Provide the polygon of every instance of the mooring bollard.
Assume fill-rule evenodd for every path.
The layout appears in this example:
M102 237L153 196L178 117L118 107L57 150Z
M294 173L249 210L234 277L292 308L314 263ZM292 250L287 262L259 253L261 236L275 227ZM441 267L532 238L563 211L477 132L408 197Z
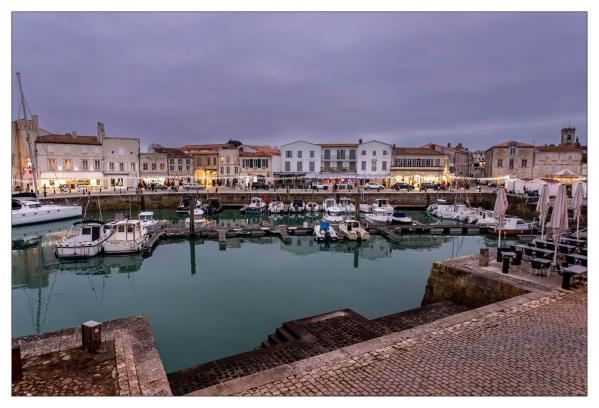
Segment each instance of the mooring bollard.
M488 266L489 264L489 248L482 248L480 249L479 258L479 266Z
M20 345L12 345L12 382L19 381L22 377L22 363Z
M82 347L86 352L91 353L95 352L99 347L101 343L101 323L91 320L86 322L81 325L82 341Z
M503 257L502 262L502 273L507 274L509 273L510 258L506 256L507 257Z

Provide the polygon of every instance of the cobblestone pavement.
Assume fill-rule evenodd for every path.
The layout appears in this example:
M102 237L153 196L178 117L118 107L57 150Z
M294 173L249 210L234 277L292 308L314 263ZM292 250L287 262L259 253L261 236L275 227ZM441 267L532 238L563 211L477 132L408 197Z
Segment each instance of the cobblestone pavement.
M243 391L238 395L394 395L433 396L476 395L494 396L515 395L587 395L587 298L585 289L575 293L557 291L537 299L428 333L398 341L392 345L335 361L327 360L306 371L298 370L286 377Z

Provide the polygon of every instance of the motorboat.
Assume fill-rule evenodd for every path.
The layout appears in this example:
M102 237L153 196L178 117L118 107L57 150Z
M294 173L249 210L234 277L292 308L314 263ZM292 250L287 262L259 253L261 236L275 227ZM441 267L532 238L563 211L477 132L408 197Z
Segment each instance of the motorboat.
M359 211L363 213L370 213L372 210L372 206L366 203L360 203L359 206Z
M189 214L189 208L191 201L192 197L183 197L180 202L179 206L177 207L176 212L182 214ZM195 208L202 208L202 204L201 200L196 200Z
M446 211L452 204L448 203L446 200L442 199L438 199L436 203L432 204L427 207L426 212L430 215L437 217L438 217L438 213Z
M412 224L412 219L398 206L396 206L392 215L391 216L391 224Z
M389 204L389 200L385 198L380 198L375 200L371 207L372 208L372 212L377 213L389 214L390 215L392 214L394 210L392 206Z
M71 228L68 234L63 241L56 246L54 254L58 258L90 258L96 256L102 251L104 242L112 235L112 229L104 229L104 222L96 220L82 220L74 223Z
M245 213L248 214L260 214L266 211L267 207L265 202L259 197L252 197L249 204L245 206Z
M153 216L155 214L151 211L142 211L144 212L140 212L138 218L140 222L141 227L146 228L152 227L158 225L158 220L155 220Z
M210 199L208 203L205 208L207 214L217 214L221 212L223 208L223 205L220 199Z
M277 199L269 203L268 208L269 212L272 214L279 214L284 212L285 208L285 206L283 202Z
M337 234L333 228L332 228L328 222L322 220L314 226L314 236L316 240L320 242L323 241L336 241L339 239Z
M295 214L303 213L306 211L306 207L303 200L293 200L292 204L289 207L289 211L290 213Z
M354 214L356 209L355 210L355 206L349 198L345 197L340 197L338 205L344 213L350 214Z
M386 214L382 213L368 213L365 217L366 223L369 225L388 225L391 221L391 215Z
M329 198L324 200L322 208L325 213L333 215L338 215L343 213L343 211L337 204L335 199L333 198Z
M320 207L317 203L313 202L308 202L305 206L306 211L309 212L313 213L318 212L320 211Z
M204 217L204 211L201 209L197 208L195 209L194 210L194 225L197 225L206 223L206 219ZM185 225L189 227L190 223L190 217L185 218Z
M12 215L11 213L12 226L16 226L39 223L79 217L82 216L82 206L71 206L51 204L41 204L37 199L32 196L13 196L12 201Z
M523 235L530 234L531 230L531 225L527 223L521 219L516 217L509 217L504 219L501 228L501 235ZM499 233L499 229L497 225L493 225L486 228L489 232L495 235Z
M130 220L127 219L115 222L112 226L112 234L104 243L103 248L105 253L110 254L122 254L140 252L148 237L146 229L142 227L139 220Z
M493 226L497 223L494 217L494 212L490 210L481 209L473 210L477 213L473 217L469 217L465 222L472 224L476 224L489 226Z
M365 241L369 239L369 235L368 231L361 227L359 221L355 220L345 220L345 222L339 226L339 231L348 239L354 241Z
M323 216L323 220L329 223L329 225L341 225L345 220L342 216L338 215L326 214Z

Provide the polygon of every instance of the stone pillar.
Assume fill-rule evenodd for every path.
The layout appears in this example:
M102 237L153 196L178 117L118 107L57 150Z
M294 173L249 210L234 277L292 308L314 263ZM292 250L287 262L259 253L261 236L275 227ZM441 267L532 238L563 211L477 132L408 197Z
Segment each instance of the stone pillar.
M82 324L81 328L82 340L82 346L85 351L89 353L93 353L98 349L101 343L101 323L94 321L90 320Z
M489 248L482 248L480 249L479 258L479 266L483 267L484 266L488 266L489 264Z

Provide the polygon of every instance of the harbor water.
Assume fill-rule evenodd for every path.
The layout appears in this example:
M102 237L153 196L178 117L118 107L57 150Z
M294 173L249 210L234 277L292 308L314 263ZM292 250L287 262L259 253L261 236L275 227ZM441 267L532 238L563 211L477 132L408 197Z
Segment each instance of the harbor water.
M168 372L254 349L285 321L345 308L350 308L368 318L374 318L420 306L432 262L478 252L479 248L496 246L496 240L488 236L450 236L406 235L394 244L380 236L372 236L369 241L361 243L342 242L327 244L315 242L312 236L292 236L291 244L284 244L276 237L228 239L226 250L222 251L216 241L192 239L165 240L159 244L151 255L101 256L85 261L67 262L56 259L53 253L55 244L65 236L72 220L13 229L12 270L12 336L16 337L76 326L87 320L105 321L133 315L145 315L151 324L161 357ZM221 224L258 223L259 217L242 217L238 211L229 210L211 220ZM281 216L271 220L275 223L300 224L306 220L313 222L317 217ZM184 219L170 210L156 210L154 217L180 223ZM406 211L411 218L428 223L432 221L424 212ZM115 214L103 214L106 220Z

